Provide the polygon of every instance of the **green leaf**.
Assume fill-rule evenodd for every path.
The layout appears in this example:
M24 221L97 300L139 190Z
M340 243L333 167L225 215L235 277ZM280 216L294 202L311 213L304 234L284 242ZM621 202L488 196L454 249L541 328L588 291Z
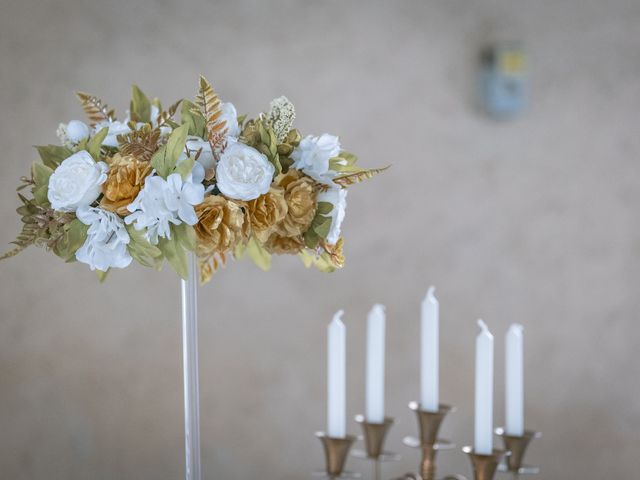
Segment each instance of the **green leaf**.
M314 232L324 239L328 236L332 223L332 218L320 215L319 215L314 218L312 224L312 228Z
M138 122L151 123L150 113L151 115L151 103L147 97L138 86L134 85L132 87L132 97L130 105L130 110L131 120Z
M110 269L105 270L107 271L96 270L96 273L100 283L102 283L105 281Z
M92 137L89 141L87 145L87 150L90 155L97 161L99 160L101 147L108 133L108 127L104 127Z
M159 175L165 178L172 172L175 167L180 156L183 152L189 127L187 124L183 124L183 125L174 130L170 135L166 145L160 148L153 156L151 160L151 165L155 168Z
M188 134L204 138L205 126L205 119L201 114L193 112L197 108L195 104L187 100L182 101L181 114L181 122L188 125Z
M74 259L76 251L83 245L87 237L87 231L89 227L77 219L75 219L65 226L63 235L57 240L53 248L55 254L67 261Z
M52 145L45 146L35 146L40 156L43 163L47 166L53 169L57 168L62 162L65 159L72 155L72 151L66 147L62 146Z
M187 177L192 171L195 161L194 159L189 157L189 158L182 160L175 168L173 173L177 173L181 176L184 181Z
M268 271L271 266L271 254L264 249L262 245L252 236L247 244L247 253L249 256L258 267L264 271Z
M234 258L238 260L242 260L245 256L246 255L247 247L245 243L239 242L241 243L238 243L234 250Z
M162 238L159 240L158 247L164 255L169 263L174 269L180 277L186 280L188 277L188 265L186 252L180 244L176 235L172 235L172 239Z
M195 251L196 248L197 238L195 231L193 227L184 223L178 225L172 225L172 234L175 235L178 241L183 248L189 251Z
M52 173L53 173L53 169L40 163L34 162L32 166L32 178L36 186L48 185L49 179Z
M346 151L341 151L338 156L334 157L329 160L329 168L332 170L343 173L351 173L357 171L361 171L360 167L356 167L357 157L354 155Z
M317 207L317 214L323 215L327 215L331 213L334 207L332 203L328 202L318 202Z
M127 232L129 233L130 241L127 248L132 257L139 263L144 266L154 268L158 270L161 268L163 259L163 253L158 247L153 245L145 238L145 234L143 230L136 230L133 225L126 225Z

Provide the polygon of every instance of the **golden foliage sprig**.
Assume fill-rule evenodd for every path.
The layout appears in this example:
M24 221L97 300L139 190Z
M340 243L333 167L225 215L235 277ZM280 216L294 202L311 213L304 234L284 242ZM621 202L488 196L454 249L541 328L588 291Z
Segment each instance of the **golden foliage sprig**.
M90 121L92 126L102 121L111 121L115 120L115 110L109 108L100 98L84 92L78 91L74 92L80 101L85 112Z
M157 127L164 126L168 124L169 120L171 120L177 111L182 101L182 98L169 107L167 110L164 110L159 113L157 119Z
M387 167L379 168L362 170L344 175L339 176L333 179L334 183L335 183L343 187L346 187L350 185L356 184L371 178L376 175L383 172L389 168L389 166L385 166Z
M118 136L118 140L120 144L120 151L122 155L129 156L133 156L140 160L150 161L152 156L158 149L160 141L160 128L151 129L147 124L142 128L131 132L127 134Z
M204 284L209 282L217 270L225 266L227 261L225 253L213 252L203 257L199 257L200 283Z
M214 90L212 86L204 76L200 76L199 85L199 93L197 94L195 103L198 108L192 109L193 113L200 114L205 118L205 126L208 138L213 154L216 159L226 146L225 136L227 132L226 121L221 120L222 112L220 99Z

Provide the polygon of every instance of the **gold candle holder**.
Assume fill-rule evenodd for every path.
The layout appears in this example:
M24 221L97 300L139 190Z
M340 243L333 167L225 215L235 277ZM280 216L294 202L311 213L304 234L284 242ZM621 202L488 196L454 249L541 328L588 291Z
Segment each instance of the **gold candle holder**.
M363 415L356 415L355 421L361 425L363 432L362 438L364 442L365 450L354 450L352 456L371 460L373 465L373 480L379 480L381 477L381 463L383 462L399 460L400 457L396 454L384 450L384 444L388 431L394 423L394 419L390 417L385 417L384 423L368 423Z
M321 441L324 449L326 469L325 470L325 477L330 479L347 478L353 478L357 477L356 475L343 471L349 451L356 438L356 436L348 435L344 438L335 438L327 436L324 432L317 432L316 435Z
M474 480L492 480L499 465L504 457L510 454L510 452L494 449L492 454L476 454L472 446L465 446L462 450L469 455L472 465Z
M496 435L502 437L505 449L511 453L499 467L499 471L511 472L516 479L518 475L533 474L539 474L539 467L525 465L523 462L527 448L533 438L539 438L542 436L541 432L526 430L522 436L517 436L507 435L505 429L501 427L495 430Z
M446 415L456 410L448 405L441 404L437 412L432 412L421 410L418 402L410 402L409 408L416 412L419 427L420 437L405 437L403 443L408 446L422 449L422 458L420 468L420 478L423 480L436 480L436 455L438 451L451 449L456 446L447 440L443 440L438 438L440 427Z

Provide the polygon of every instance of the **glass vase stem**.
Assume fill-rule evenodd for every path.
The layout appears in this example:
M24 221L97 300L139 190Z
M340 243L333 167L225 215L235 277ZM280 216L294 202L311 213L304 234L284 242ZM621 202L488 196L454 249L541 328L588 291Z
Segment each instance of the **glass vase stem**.
M200 428L198 355L197 297L197 288L198 284L196 256L189 252L188 261L188 280L181 279L182 315L183 355L185 438L185 480L201 480Z

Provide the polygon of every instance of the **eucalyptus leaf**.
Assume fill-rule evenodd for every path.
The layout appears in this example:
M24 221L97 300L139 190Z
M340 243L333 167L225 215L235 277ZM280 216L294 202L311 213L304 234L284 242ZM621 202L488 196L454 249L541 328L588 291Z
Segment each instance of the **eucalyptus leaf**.
M180 244L175 235L170 238L162 238L159 240L158 247L164 255L167 260L181 278L186 280L188 277L188 265L186 252Z
M197 113L194 113L194 109L198 108L191 102L187 100L183 100L181 108L181 119L182 123L188 125L188 134L204 138L205 126L205 120L203 116Z
M89 141L87 145L87 150L90 155L97 161L99 160L101 147L108 133L108 127L104 127L92 137Z
M317 207L317 214L322 215L327 215L331 213L334 207L333 203L327 202L318 202Z
M319 235L322 239L326 239L330 231L331 226L332 222L332 218L320 215L315 217L312 223L312 227L314 232Z
M251 237L247 245L247 253L249 256L258 267L264 271L268 271L271 267L271 254L264 249L255 238L256 237Z
M41 163L34 162L32 166L32 178L36 186L48 185L49 179L52 173L53 173L53 169Z
M142 122L147 123L151 123L150 113L151 115L151 103L148 98L137 85L132 85L132 97L130 105L130 113L132 121Z
M63 235L55 242L53 249L54 253L65 260L69 260L74 259L76 251L83 245L87 237L88 226L84 224L78 219L75 219L65 226Z
M105 281L110 270L110 269L105 270L107 271L97 270L96 269L96 274L98 278L100 283L102 283Z
M53 169L57 168L62 162L65 159L72 155L72 151L66 147L62 146L52 145L45 146L35 146L40 156L43 163L47 166Z
M178 225L172 225L172 232L176 237L180 245L185 249L192 252L196 250L197 237L195 231L193 227L184 223Z
M127 232L129 233L130 241L127 248L132 257L139 263L144 266L154 268L158 270L161 268L163 259L163 252L156 246L151 244L145 237L144 231L135 229L134 225L126 225Z
M194 159L189 157L189 158L183 160L178 163L175 168L173 173L177 173L181 176L184 181L192 171L195 161Z
M172 131L166 145L160 148L153 156L151 160L151 165L155 168L159 175L165 178L172 172L176 165L178 160L184 149L189 126L185 124Z

